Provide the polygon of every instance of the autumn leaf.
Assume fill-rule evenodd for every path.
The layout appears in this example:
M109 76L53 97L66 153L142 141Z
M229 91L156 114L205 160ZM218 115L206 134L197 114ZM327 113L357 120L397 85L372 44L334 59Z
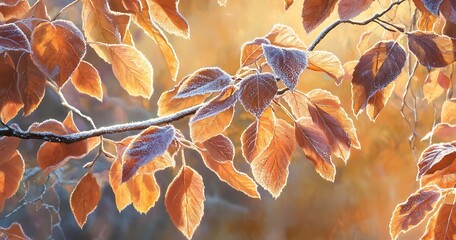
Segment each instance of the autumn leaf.
M407 34L408 39L408 43L410 51L414 54L420 63L422 65L428 68L435 68L444 67L454 62L455 60L454 51L455 53L452 39L444 35L438 35L434 33L430 32L415 31L411 33Z
M302 12L303 25L307 33L308 33L315 29L319 25L327 18L328 18L336 6L337 0L305 0Z
M6 22L15 19L22 19L27 12L29 11L30 7L30 6L27 0L17 0L13 1L2 1L0 4L0 21Z
M6 24L0 25L0 53L2 53L6 51L21 51L30 53L31 49L30 44L26 36L21 30L19 27L12 23L8 24Z
M251 65L258 61L263 55L263 51L262 44L270 44L269 40L265 38L257 38L252 41L244 43L241 48L240 66L241 68L247 66Z
M456 218L455 203L443 203L440 207L436 213L432 216L428 223L425 234L421 239L424 240L432 240L436 239L451 240L455 238L456 232Z
M308 109L308 100L305 95L301 92L300 91L290 92L288 91L280 97L283 98L290 108L292 113L295 117L297 119L303 117L311 116L310 115Z
M168 187L165 197L165 207L174 225L189 239L191 239L196 229L200 223L204 213L204 203L205 199L204 192L204 186L202 177L194 170L188 166L183 166L178 174Z
M23 105L19 91L17 87L18 83L18 80L16 76L16 72L15 65L9 54L5 53L0 54L0 76L2 76L0 83L0 117L2 122L6 123L16 116Z
M453 188L456 183L456 175L454 174L456 170L455 157L456 159L456 142L449 143L444 143L434 144L425 149L421 155L418 161L418 173L417 178L420 182L421 186L426 186L430 185L435 184L441 188Z
M288 10L291 5L293 4L294 0L282 0L284 1L285 9L286 10Z
M440 10L442 14L447 21L451 21L452 23L456 23L456 2L455 2L451 0L443 0L440 6Z
M246 110L251 113L258 118L259 118L265 109L270 105L278 90L278 87L274 75L267 73L263 73L259 74L255 74L248 76L242 80L239 86L239 100Z
M420 11L421 15L419 19L418 20L417 25L418 29L425 31L431 31L433 30L433 26L437 18L437 16L430 12L424 5L422 1L423 0L413 0L414 3L417 9Z
M76 70L73 74L71 78L72 83L79 92L84 93L97 99L102 102L103 94L102 83L97 69L95 68L89 63L85 61L82 61Z
M338 12L340 19L347 20L355 17L369 8L370 6L374 1L372 0L340 0L338 6Z
M279 24L275 24L271 30L264 38L268 39L271 44L275 46L282 47L291 48L295 48L304 50L306 48L304 43L295 32L291 27L285 25Z
M222 135L218 135L202 143L196 143L198 147L200 147L199 151L201 155L206 166L211 170L223 181L235 189L244 193L248 196L254 198L261 198L257 190L257 185L247 174L237 171L233 164L232 159L234 156L234 147L229 139ZM221 158L227 158L231 156L231 159L224 161L220 161ZM227 157L221 156L223 152L227 152L223 155Z
M273 70L274 72L289 89L293 91L298 83L299 78L304 69L307 68L308 62L308 56L304 51L296 49L290 49L277 47L269 45L262 45L264 54L269 65Z
M356 66L353 75L352 83L353 111L357 116L368 104L369 99L373 97L377 92L383 89L398 77L406 61L406 54L402 47L396 42L388 41L386 42L379 42L372 48L364 53L359 62Z
M241 136L242 150L243 155L247 162L251 163L269 146L272 141L274 135L274 131L276 126L276 118L274 113L271 108L267 108L259 118L245 129Z
M143 1L137 0L109 0L109 5L110 9L116 12L127 13L137 13L141 11L145 7L142 2Z
M237 101L237 92L233 92L235 91L233 87L229 87L221 93L215 98L202 106L195 114L190 120L190 134L193 141L198 142L202 142L223 132L230 124L234 115L234 106Z
M308 69L314 71L323 72L335 80L337 85L341 83L344 76L344 70L342 65L340 61L337 56L332 53L325 51L309 51L308 54Z
M21 225L19 223L15 222L8 227L9 228L4 228L0 227L0 237L3 238L11 240L27 240L32 239L26 235L23 230Z
M162 28L168 32L188 39L190 36L190 29L188 24L186 20L180 13L178 9L179 0L147 0L150 6L151 14L153 21L160 25Z
M0 156L2 156L2 159L0 159L0 163L1 163L10 159L11 157L16 151L19 145L19 140L18 138L10 137L1 137L0 140Z
M82 0L82 20L84 33L88 42L101 42L107 44L122 44L125 37L130 20L129 16L125 14L115 13L110 10L107 0ZM105 46L97 44L98 45L91 45L100 57L107 62L112 63L109 51Z
M53 22L45 22L37 26L33 32L31 37L32 57L33 61L43 73L60 87L62 87L70 77L76 69L84 56L86 52L86 46L83 35L75 25L71 22L63 20L58 20Z
M394 211L390 223L390 232L392 239L396 239L400 232L405 232L409 230L422 222L435 208L441 196L439 189L435 186L429 186L431 187L422 188L413 194L404 202L398 205L397 206Z
M305 154L307 158L313 162L315 166L316 171L320 174L320 176L329 181L334 182L336 171L335 166L331 159L331 147L327 138L324 132L313 122L311 118L300 118L295 124L295 136L297 144L301 147Z
M12 151L14 152L10 155L2 155L2 159L0 159L0 174L2 177L0 183L0 211L3 210L5 201L9 198L15 195L18 190L25 171L25 164L22 156L17 150L17 144L16 148L10 149L7 151L0 149L1 153L9 153ZM9 144L5 146L15 145L15 140L10 138L4 137L0 139L0 143L5 144ZM10 142L13 141L13 143Z
M295 139L291 132L293 132L293 127L284 120L278 119L276 124L272 141L269 145L251 164L252 172L255 180L264 188L269 191L274 198L278 197L287 183L288 174L289 172L288 167L290 163L292 155L295 149Z
M436 99L444 94L445 92L450 86L451 81L447 74L443 71L438 69L437 70L431 71L426 78L423 85L423 91L424 97L427 101L429 103L433 102Z
M24 115L28 115L34 111L38 106L41 102L43 98L45 93L46 81L46 76L38 68L33 62L32 57L28 54L23 54L19 59L17 66L16 72L18 81L18 89L21 100L24 105Z
M105 46L109 51L112 62L112 69L121 86L132 96L140 96L146 98L150 98L153 92L153 70L151 64L143 54L134 47L124 44L111 44L109 45L101 43L91 44L92 45L98 45Z
M361 35L358 43L357 46L358 51L361 56L365 53L364 52L368 50L370 45L369 44L370 37L372 34L372 32L368 31L370 32L365 32Z
M368 116L371 121L375 121L381 111L386 105L394 90L395 84L395 82L391 82L391 83L384 88L384 89L380 90L373 95L368 101L368 106L367 104L366 112Z
M441 122L446 123L452 124L456 124L456 117L455 113L456 109L456 98L454 98L445 101L442 106L441 117Z
M231 76L219 68L217 67L210 67L206 68L203 68L196 71L187 77L180 86L177 95L173 98L184 98L191 97L199 95L204 95L209 93L218 92L226 88L232 83Z
M95 210L101 197L101 191L95 177L89 172L82 177L72 192L70 196L70 206L77 223L81 229L87 221L87 217Z
M174 138L175 132L174 128L171 126L158 127L156 126L151 126L143 131L133 139L126 149L124 154L122 158L123 167L122 168L122 182L128 181L136 172L140 167L145 165L151 161L156 157L160 156L165 153L166 150L169 146Z

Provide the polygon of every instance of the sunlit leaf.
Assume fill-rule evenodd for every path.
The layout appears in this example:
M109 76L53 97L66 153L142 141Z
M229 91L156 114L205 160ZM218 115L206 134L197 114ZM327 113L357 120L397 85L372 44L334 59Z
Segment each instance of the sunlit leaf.
M408 38L408 43L410 51L414 53L421 65L422 65L428 68L433 68L444 67L454 62L455 60L454 52L454 48L452 40L448 37L444 35L438 35L431 32L426 32L416 31L411 33L407 34Z
M0 2L0 21L4 21L5 22L14 19L19 19L23 18L30 8L30 6L27 0L7 0L9 1L4 1Z
M282 97L288 105L290 108L292 113L295 117L297 119L304 117L311 116L309 115L308 106L308 100L305 95L298 91L293 92L287 91L286 93L282 95Z
M286 10L288 10L291 5L293 4L294 0L282 0L284 1L285 9Z
M441 70L434 70L429 73L424 82L423 87L423 91L424 97L427 101L429 103L433 102L436 99L444 94L445 92L450 86L451 81L445 72Z
M152 19L168 32L185 38L190 38L190 29L188 24L186 20L180 13L178 9L179 0L147 0L150 6L151 14Z
M311 32L313 30L318 26L326 19L328 18L334 9L338 1L336 0L305 0L302 12L303 26L307 33Z
M394 90L395 84L395 82L392 82L384 88L375 93L368 101L368 106L367 104L366 112L368 116L371 121L375 121L381 111L386 105Z
M83 176L76 186L72 192L70 196L70 206L77 223L81 229L87 221L87 217L95 210L101 197L101 191L96 179L90 172Z
M8 227L9 228L4 228L0 227L0 236L2 237L6 237L6 239L13 240L27 240L31 239L31 238L27 236L19 223L15 222Z
M438 188L434 186L424 188L420 189L409 197L406 201L398 205L394 211L390 223L390 233L392 238L396 239L400 232L405 232L409 230L422 222L436 207L437 203L441 196L441 194Z
M9 54L3 52L0 56L0 112L0 117L3 122L6 123L16 116L23 105L19 91L17 87L18 83L18 80L16 76L16 71L14 63Z
M367 51L370 47L369 43L370 37L372 34L372 32L368 31L370 32L365 32L361 35L358 43L357 46L358 51L361 56L363 55L365 51ZM388 30L387 32L389 32Z
M441 143L432 145L425 149L421 155L418 161L418 174L417 179L420 180L421 186L425 186L435 184L442 188L453 188L456 183L456 141L451 143Z
M449 240L455 239L456 235L456 218L455 203L450 204L448 203L443 203L440 207L436 213L432 217L429 221L426 231L424 235L421 239L424 240L432 240L436 239Z
M33 32L31 38L31 45L33 53L32 58L37 67L49 78L62 87L76 69L84 56L86 52L86 46L84 38L82 34L76 26L71 22L63 20L59 20L52 22L45 22L37 26Z
M340 19L347 20L355 17L369 8L370 6L374 1L372 0L340 0L338 6L338 12Z
M137 13L141 11L145 7L142 2L141 0L109 0L109 5L110 9L116 12L127 13Z
M6 24L0 25L0 53L4 52L5 51L16 51L31 52L31 49L30 44L26 36L21 30L19 27L14 24L10 23L11 24Z
M217 135L207 140L202 143L203 146L215 161L222 162L229 161L233 161L234 155L234 146L230 139L223 135Z
M196 71L187 77L180 86L177 95L173 98L184 98L191 97L199 95L204 95L210 93L217 92L222 90L231 84L232 80L230 75L229 75L218 67L209 67L207 68L203 68Z
M95 68L89 63L85 61L82 61L76 70L73 74L71 78L72 83L79 92L84 93L97 99L102 102L103 94L102 83L97 69Z
M5 156L0 159L0 210L3 210L4 206L5 200L15 195L18 190L25 171L25 164L22 155L15 149L10 149L15 151L9 156ZM9 140L9 138L2 137L0 140L3 143Z
M269 40L265 38L257 38L252 41L244 43L241 49L240 66L243 67L253 64L261 58L263 54L263 51L262 44L270 44Z
M165 198L165 203L166 209L170 217L174 224L188 239L192 238L193 234L200 223L204 213L204 203L205 199L204 192L204 186L202 177L194 170L188 166L183 166L178 174L168 187Z
M324 72L329 76L335 80L337 85L341 84L344 74L344 70L342 65L340 61L337 56L332 53L325 51L309 51L308 54L308 69L315 71Z
M262 73L260 74L254 74L247 77L242 80L239 87L239 99L241 103L247 111L251 113L258 118L260 117L263 112L271 103L278 90L278 87L274 75L267 73Z
M279 24L275 24L271 30L264 38L268 39L272 45L283 47L302 49L304 50L305 49L305 45L303 42L291 27L285 25Z

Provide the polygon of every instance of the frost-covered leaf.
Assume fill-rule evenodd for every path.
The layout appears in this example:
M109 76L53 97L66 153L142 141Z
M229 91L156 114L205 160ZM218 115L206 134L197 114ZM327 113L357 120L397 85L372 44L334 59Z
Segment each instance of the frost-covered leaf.
M178 5L180 0L149 0L150 10L151 16L154 22L155 22L168 32L188 39L190 36L190 29L188 24L185 18L181 14L178 9Z
M5 237L7 238L5 239L16 240L30 240L31 238L26 235L22 227L19 223L15 222L8 227L9 228L4 228L0 227L0 236Z
M456 235L456 213L455 209L456 205L455 203L443 203L435 214L431 218L428 223L426 231L424 235L421 239L424 240L433 240L438 239L447 240L451 240L455 239Z
M374 1L372 0L340 0L338 6L338 12L340 19L346 20L355 17L369 8L370 6Z
M101 197L101 191L96 179L93 175L89 172L82 177L76 186L73 190L70 196L70 203L71 209L78 225L82 229L87 220L88 215L90 215L96 208Z
M420 64L428 68L435 68L444 67L454 62L455 60L455 52L452 39L444 35L440 35L430 32L415 31L411 33L407 34L408 39L408 43L410 51L416 56Z
M341 84L344 74L344 70L342 65L340 61L337 56L332 53L325 51L309 51L308 54L308 69L315 71L324 72L329 76L335 80L337 85Z
M271 142L273 138L276 124L276 118L274 113L271 108L267 108L259 118L245 129L241 136L242 149L243 155L247 161L247 162L251 163L268 147Z
M128 146L122 158L123 159L122 176L122 182L128 181L136 172L140 167L145 165L157 157L163 155L168 148L174 138L175 132L173 126L156 127L158 126L151 126L143 131L138 135L134 138Z
M97 69L95 68L89 63L85 61L82 61L76 70L72 75L71 80L74 86L79 92L84 93L97 99L102 102L103 94L102 83Z
M275 46L282 47L291 48L295 48L304 50L305 49L305 45L304 43L295 32L291 27L285 25L279 24L275 24L271 30L264 38L268 39L271 44Z
M336 0L305 0L302 12L303 26L307 33L311 32L313 30L318 26L326 19L328 18L334 9L338 1Z
M265 38L257 38L252 41L244 43L242 47L241 46L241 51L240 64L241 68L253 64L261 58L263 54L263 51L262 44L270 44L269 40Z
M235 154L234 150L234 146L230 139L223 135L217 135L203 142L202 144L204 147L214 160L220 162L233 161L234 155Z
M4 52L5 51L16 51L31 52L31 49L30 44L26 36L21 30L19 27L14 24L10 23L11 24L6 24L0 25L0 53Z
M2 156L0 160L0 173L2 177L2 181L0 183L0 212L4 207L5 200L15 195L19 188L21 180L22 180L25 169L25 164L21 154L15 149L9 149L13 151L12 155L6 156ZM8 138L4 137L0 138L0 142L4 143L7 141L12 141Z
M19 91L17 87L18 83L18 79L16 76L16 72L15 65L12 59L9 54L5 53L0 53L0 74L1 78L0 91L0 117L3 122L6 123L16 116L23 105Z
M434 186L431 186L420 189L409 197L406 201L398 205L394 211L390 223L390 233L392 238L396 239L400 232L405 232L409 230L422 222L436 207L437 203L441 196L441 194L438 188Z
M180 84L179 90L177 94L174 98L184 98L191 97L199 95L204 95L210 93L217 92L222 90L231 84L232 80L230 75L229 75L218 67L211 67L207 68L203 68L196 71L184 79L182 84Z
M301 74L308 65L308 56L304 51L296 49L290 49L277 47L269 45L262 45L264 54L269 65L273 70L274 72L292 92L298 83L299 78Z
M449 77L443 70L437 69L438 70L431 71L426 78L423 85L423 91L424 97L427 101L429 103L433 102L436 99L444 94L445 92L450 86L451 81Z
M262 73L260 74L255 74L248 76L241 81L239 88L239 99L241 103L247 111L251 113L258 118L260 117L263 112L270 104L278 91L278 87L274 75L267 73Z
M204 186L202 177L194 170L188 166L183 166L178 174L168 187L165 198L165 205L168 213L175 226L190 240L202 219L204 212L204 203L205 199L204 192Z
M71 22L63 20L57 20L52 22L44 22L37 26L33 32L31 38L31 45L33 53L32 58L37 67L49 78L61 87L64 85L76 69L84 56L86 52L86 46L84 38L82 34L76 26Z
M356 116L367 106L370 99L379 91L386 87L399 76L400 73L405 64L406 58L406 54L404 50L397 42L390 41L379 42L372 48L364 53L356 67L353 73L352 86L353 110Z
M18 83L18 90L22 101L24 105L24 115L28 115L34 111L38 106L41 102L43 98L45 93L46 81L46 76L38 68L33 62L31 56L28 54L23 54L19 59L16 68Z
M287 183L288 173L288 167L290 163L292 155L295 149L295 139L292 133L294 128L285 121L281 119L277 119L273 138L270 144L251 164L252 171L254 178L260 185L271 193L274 198L278 197Z
M421 155L418 161L418 174L417 178L420 182L421 186L426 186L430 185L435 184L442 188L453 188L456 183L456 160L456 142L449 143L444 143L434 144L425 149Z

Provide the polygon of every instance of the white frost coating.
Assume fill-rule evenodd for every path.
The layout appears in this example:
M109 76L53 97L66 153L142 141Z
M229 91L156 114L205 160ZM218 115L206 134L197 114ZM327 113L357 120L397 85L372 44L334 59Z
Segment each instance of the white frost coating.
M0 53L7 51L22 51L30 53L31 51L31 47L29 42L26 36L19 27L14 24L11 23L9 24L0 25Z
M228 109L233 106L234 106L237 101L237 98L238 92L234 92L228 97L222 100L219 100L225 95L226 91L225 91L219 94L219 96L207 103L197 111L193 117L191 118L189 123L193 123L218 114ZM230 92L230 89L226 90Z
M231 76L218 67L210 67L208 68L203 68L196 71L185 79L183 83L180 87L178 93L172 98L185 98L194 96L199 95L204 95L208 93L217 92L225 88L230 85L232 81Z
M263 73L261 74L256 74L250 75L243 79L240 84L239 89L239 100L246 110L254 115L259 118L264 111L271 103L274 97L278 91L278 87L274 75L267 73Z
M264 54L269 65L270 65L274 72L283 82L292 92L298 83L299 77L308 64L308 58L306 53L302 50L289 48L289 49L272 46L262 44Z

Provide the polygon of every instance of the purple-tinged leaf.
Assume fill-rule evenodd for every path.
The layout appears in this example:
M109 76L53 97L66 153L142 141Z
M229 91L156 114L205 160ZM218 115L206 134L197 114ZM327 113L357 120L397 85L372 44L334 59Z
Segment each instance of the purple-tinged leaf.
M258 118L259 118L264 111L270 104L278 91L278 87L274 75L267 73L261 73L248 76L241 81L239 89L239 99L241 103L247 111L251 113Z
M203 68L196 71L185 79L185 82L181 85L177 94L174 98L185 98L200 95L204 95L208 93L217 92L222 90L232 83L231 76L219 68L217 67L212 67L208 68Z

